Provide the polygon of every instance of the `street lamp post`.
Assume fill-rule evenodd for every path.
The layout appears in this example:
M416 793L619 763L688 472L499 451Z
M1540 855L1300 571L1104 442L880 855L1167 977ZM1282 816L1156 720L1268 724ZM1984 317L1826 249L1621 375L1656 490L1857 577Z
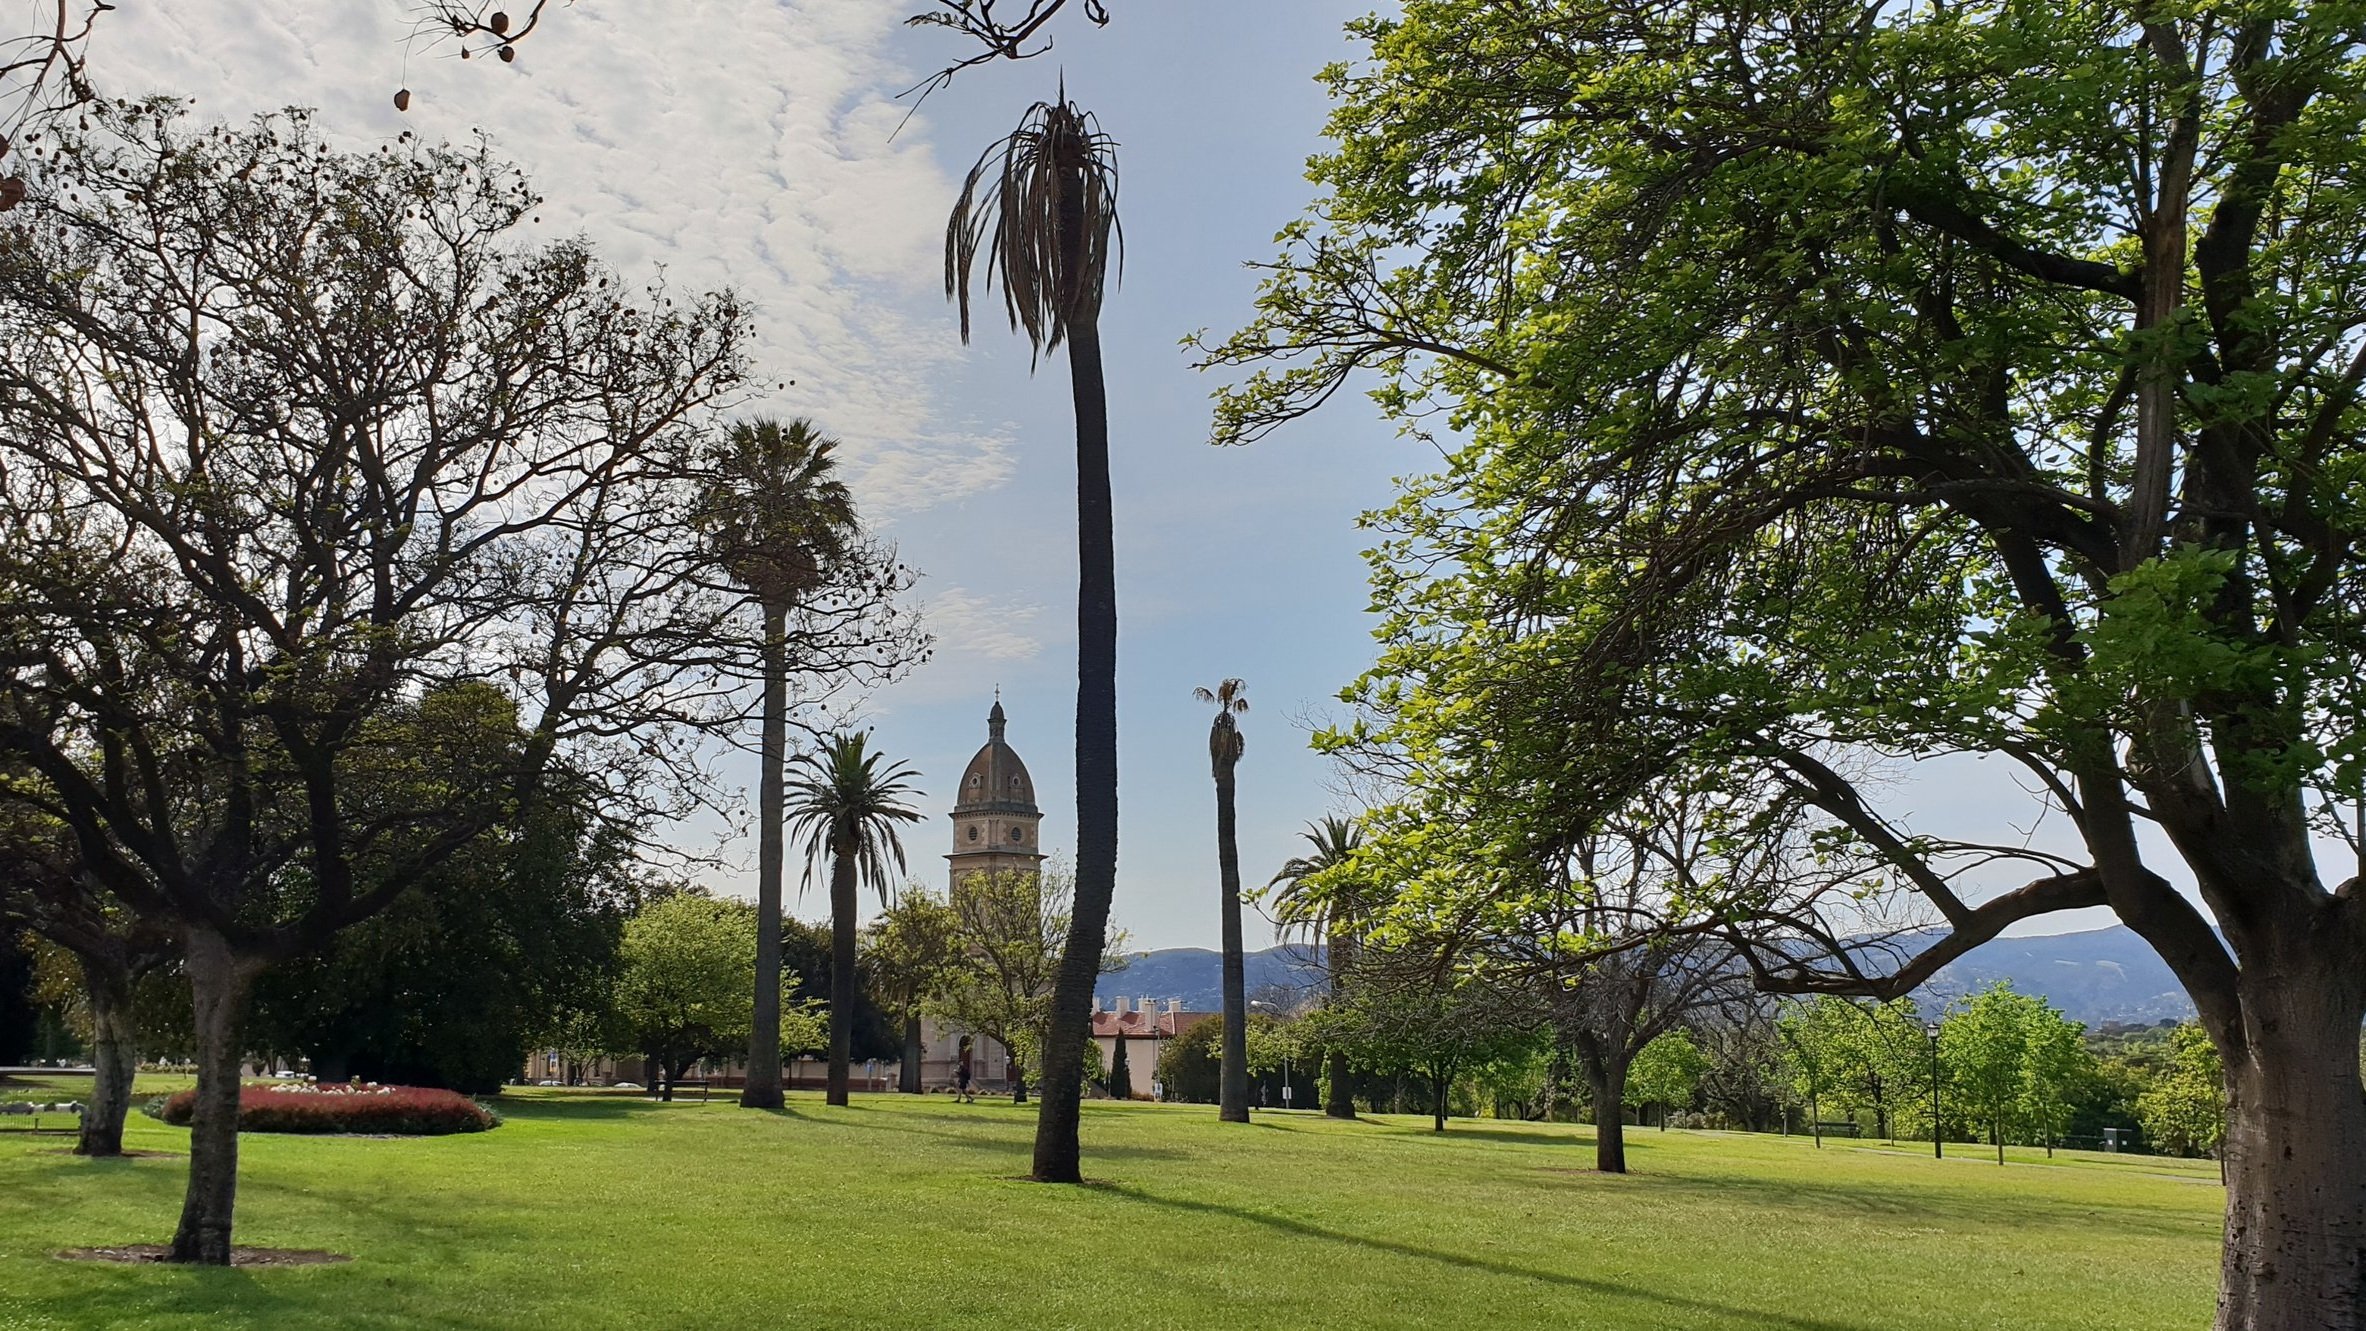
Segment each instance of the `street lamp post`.
M1926 1033L1929 1041L1934 1158L1943 1158L1943 1144L1940 1123L1940 1081L1939 1038L1942 1025L1936 1021L1926 1022Z

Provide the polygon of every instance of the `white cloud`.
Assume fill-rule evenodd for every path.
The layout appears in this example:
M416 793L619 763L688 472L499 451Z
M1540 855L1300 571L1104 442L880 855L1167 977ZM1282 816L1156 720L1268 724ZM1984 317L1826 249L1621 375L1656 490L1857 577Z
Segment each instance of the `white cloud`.
M1029 661L1039 654L1043 644L1031 630L1042 607L983 595L954 585L929 598L923 609L924 621L937 639L937 661L960 668L983 663Z
M550 237L580 231L633 280L656 276L696 290L729 284L757 306L758 368L766 384L795 381L754 405L765 412L811 416L847 443L847 461L869 509L885 517L998 488L1013 472L1007 438L945 418L937 392L960 350L942 306L939 273L943 214L955 190L929 153L926 124L891 99L913 76L889 52L900 10L873 0L672 0L664 6L593 0L553 8L513 64L457 59L452 45L405 47L413 8L404 0L322 5L316 0L172 0L104 15L91 53L93 76L111 96L166 91L196 98L200 116L236 118L286 105L317 106L324 133L360 146L410 130L429 138L462 139L481 126L547 197L538 230ZM408 116L392 108L393 91L406 85L414 94Z

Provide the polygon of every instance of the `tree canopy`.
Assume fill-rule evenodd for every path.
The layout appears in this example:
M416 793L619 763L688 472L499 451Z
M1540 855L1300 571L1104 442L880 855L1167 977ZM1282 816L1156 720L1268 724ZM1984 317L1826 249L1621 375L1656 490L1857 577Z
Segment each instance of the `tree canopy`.
M2366 1111L2354 1080L2366 988L2366 910L2351 874L2366 768L2357 662L2366 643L2366 200L2354 186L2366 154L2366 41L2349 4L1866 5L1825 0L1777 11L1722 0L1416 0L1355 25L1370 54L1331 68L1333 149L1311 167L1322 197L1285 233L1254 323L1208 356L1256 372L1218 401L1217 439L1252 440L1375 369L1380 406L1447 452L1446 468L1373 518L1385 654L1355 694L1366 714L1339 738L1378 752L1418 788L1457 791L1481 842L1565 847L1647 782L1685 771L1740 792L1768 784L1818 811L1827 859L1856 866L1749 958L1768 987L1897 996L2016 921L2105 906L2156 949L2196 1002L2235 1093L2222 1325L2357 1324L2366 1274ZM1866 777L1884 760L1968 753L2016 768L2071 845L1907 824ZM1909 894L1946 934L1906 959L1835 946L1883 889ZM2173 861L2139 838L2149 824L2165 832ZM2313 836L2352 843L2323 864Z

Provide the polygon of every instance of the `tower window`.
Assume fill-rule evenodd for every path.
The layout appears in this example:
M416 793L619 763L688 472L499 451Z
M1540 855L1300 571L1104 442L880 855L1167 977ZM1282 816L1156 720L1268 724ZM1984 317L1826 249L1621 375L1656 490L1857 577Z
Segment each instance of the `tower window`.
M1017 827L1010 828L1010 840L1014 843L1018 843L1023 841L1023 830Z
M980 839L980 830L977 826L973 825L968 828L968 840L975 842Z

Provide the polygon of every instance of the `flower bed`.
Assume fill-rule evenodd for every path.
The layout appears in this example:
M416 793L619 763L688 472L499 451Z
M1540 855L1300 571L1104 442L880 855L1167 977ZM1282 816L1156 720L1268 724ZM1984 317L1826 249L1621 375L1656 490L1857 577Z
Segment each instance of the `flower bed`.
M483 1131L499 1125L498 1117L477 1102L449 1090L356 1083L309 1086L247 1085L240 1092L240 1131L245 1132L319 1134L432 1135ZM155 1114L166 1123L184 1127L191 1121L195 1092L187 1089L166 1099Z

